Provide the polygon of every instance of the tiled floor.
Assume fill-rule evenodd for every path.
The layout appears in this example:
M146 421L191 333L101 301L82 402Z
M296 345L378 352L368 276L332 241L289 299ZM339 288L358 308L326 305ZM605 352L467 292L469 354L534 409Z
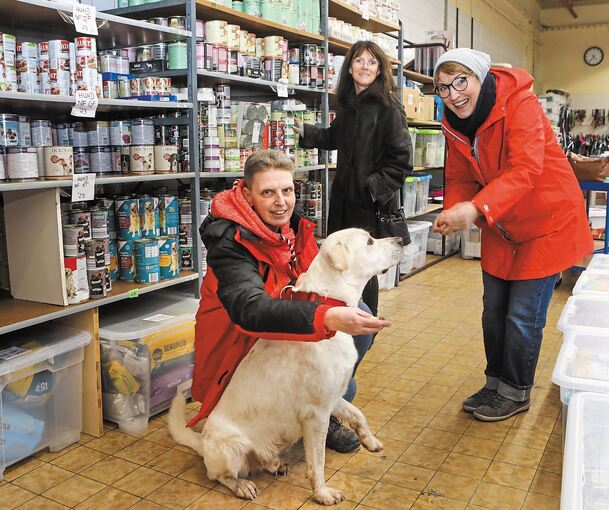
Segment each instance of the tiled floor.
M342 490L348 499L335 508L342 510L471 509L558 510L561 479L561 421L559 392L550 379L561 338L554 325L574 282L565 281L552 302L529 412L497 424L479 423L461 409L461 400L482 385L484 360L480 323L481 303L481 276L478 262L453 257L381 294L383 315L393 321L393 327L380 334L359 369L357 403L386 448L376 455L365 451L345 455L328 452L325 471L330 486ZM287 477L256 476L260 496L252 504L235 498L226 489L206 479L202 460L187 448L176 445L167 433L164 414L152 420L146 433L134 437L109 429L101 439L83 435L80 443L58 453L43 452L8 469L0 486L0 508L34 509L87 508L103 509L241 509L308 510L320 507L313 502L302 459L302 449L295 448L289 455L291 470Z

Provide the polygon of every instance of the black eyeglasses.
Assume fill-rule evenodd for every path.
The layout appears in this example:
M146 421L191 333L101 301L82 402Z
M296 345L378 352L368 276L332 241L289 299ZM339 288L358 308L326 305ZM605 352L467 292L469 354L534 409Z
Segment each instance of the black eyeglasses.
M464 76L459 76L454 79L450 84L440 84L434 88L435 93L442 99L448 98L450 95L450 90L451 86L455 91L463 91L467 89L468 83L468 77L472 74L471 71L468 75Z

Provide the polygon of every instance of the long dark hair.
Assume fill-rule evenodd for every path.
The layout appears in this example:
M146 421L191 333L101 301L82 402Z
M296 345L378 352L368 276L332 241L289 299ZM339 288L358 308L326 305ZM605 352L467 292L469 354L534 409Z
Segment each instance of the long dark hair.
M339 82L337 89L337 97L339 105L344 106L347 104L349 95L354 91L355 86L353 78L349 71L354 59L361 55L363 52L367 51L375 57L379 64L379 74L371 85L367 89L378 101L388 106L397 103L397 89L393 79L391 64L388 57L380 47L375 42L369 41L357 41L350 49L345 57L342 67Z

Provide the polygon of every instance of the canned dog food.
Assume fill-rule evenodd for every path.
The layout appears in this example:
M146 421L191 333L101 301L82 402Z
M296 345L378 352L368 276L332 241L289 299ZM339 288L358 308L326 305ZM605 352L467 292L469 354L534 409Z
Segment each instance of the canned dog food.
M180 245L187 246L192 245L192 223L183 223L179 225L179 241Z
M178 173L178 149L176 145L158 145L154 147L154 153L155 173Z
M72 134L72 140L75 147L84 147L88 146L88 142L87 129L84 122L75 122L73 127Z
M136 272L134 257L134 240L118 240L118 267L119 279L125 281L134 281Z
M179 249L178 239L175 237L158 237L159 251L160 279L166 279L177 278L180 272Z
M186 29L186 17L184 16L170 16L167 21L168 21L168 25L169 27L184 30Z
M7 178L6 170L5 166L6 152L6 147L2 146L0 146L0 181L8 179Z
M89 156L90 172L97 174L107 174L112 172L112 148L108 146L98 146L96 147L89 147Z
M87 277L90 296L90 299L98 299L106 297L107 293L106 288L106 267L101 267L103 268L87 269Z
M76 257L85 254L85 247L84 230L82 226L77 224L66 224L62 226L64 255L66 257Z
M119 277L118 265L117 240L110 240L108 245L109 247L110 263L107 269L108 269L109 273L110 281L116 281Z
M150 145L143 145L139 146L130 146L130 173L141 175L154 173L154 146Z
M19 116L19 125L20 123L19 132L19 146L31 146L32 142L30 122L29 118L25 116ZM0 146L3 145L0 139ZM57 145L62 145L58 143Z
M105 244L103 239L92 239L85 242L85 252L87 265L87 269L102 269L106 267L106 257Z
M74 173L77 174L90 173L89 151L89 147L73 147L74 163Z
M73 128L71 124L67 123L57 123L52 130L52 138L54 146L72 146L73 142L71 137Z
M156 237L160 235L159 199L156 197L144 197L139 199L140 223L141 225L142 237L147 238Z
M121 166L121 152L122 146L112 146L111 149L111 163L112 173L116 173L118 174L122 173Z
M112 121L110 127L110 144L114 146L127 146L131 144L131 121Z
M70 216L70 221L83 227L83 232L85 242L92 239L90 227L91 223L91 215L90 211L84 210L73 210Z
M159 208L160 226L161 236L176 236L179 232L179 211L177 197L170 195L161 195L159 198Z
M44 147L44 177L48 179L62 179L71 178L74 172L73 148L68 146L53 146L51 147Z
M9 180L27 180L38 179L39 175L38 164L38 159L37 152L35 147L8 147L7 152L7 176Z
M65 256L64 261L66 289L67 300L68 304L77 304L89 300L89 292L87 278L87 272L85 258L83 257L75 257Z
M135 62L144 62L153 60L153 45L143 45L136 48L136 53Z
M136 266L136 282L141 283L157 283L160 279L159 254L159 248L157 239L141 239L136 241L134 250Z
M118 237L122 240L133 240L141 238L141 234L139 208L139 204L138 199L132 198L121 198L115 200L116 215L118 219Z
M130 146L120 146L121 169L121 172L124 176L130 173Z
M91 229L93 238L105 238L109 236L109 219L108 210L103 208L96 208L90 209L91 215Z
M96 146L105 146L110 145L110 122L106 121L97 121L86 124L88 145L91 147Z
M131 122L131 127L132 145L138 146L139 145L154 145L155 135L154 125L152 119L136 119Z
M155 24L161 26L165 26L165 27L169 26L168 22L168 18L162 17L154 17L147 20L150 23Z
M10 114L0 114L0 145L7 146L16 146L19 144L20 134L20 120L18 115Z
M181 267L182 270L191 271L194 269L194 264L192 252L193 248L192 246L179 246L180 253Z

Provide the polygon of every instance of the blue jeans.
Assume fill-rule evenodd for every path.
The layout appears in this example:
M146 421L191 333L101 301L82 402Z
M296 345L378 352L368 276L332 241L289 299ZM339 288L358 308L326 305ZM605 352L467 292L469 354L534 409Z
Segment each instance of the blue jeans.
M519 402L529 399L540 350L547 312L558 274L538 279L507 281L483 272L483 284L484 288L482 324L487 365L485 371L487 381L486 387L493 389L506 398Z
M365 334L363 335L353 336L354 343L358 354L358 358L354 367L353 374L348 384L346 392L343 397L347 402L352 402L355 396L357 388L356 382L354 378L357 369L364 356L371 346L373 339L373 334ZM370 313L370 309L363 301L359 301L358 307L365 312Z

